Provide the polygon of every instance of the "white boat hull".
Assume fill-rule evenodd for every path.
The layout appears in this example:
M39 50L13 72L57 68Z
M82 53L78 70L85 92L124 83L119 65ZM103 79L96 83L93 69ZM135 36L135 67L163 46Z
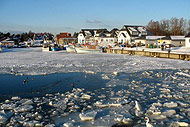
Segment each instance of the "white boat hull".
M47 48L42 47L42 51L49 51L49 47Z
M81 48L75 48L77 53L101 53L101 49L95 49Z
M69 52L76 52L75 48L71 47L66 47L66 51Z

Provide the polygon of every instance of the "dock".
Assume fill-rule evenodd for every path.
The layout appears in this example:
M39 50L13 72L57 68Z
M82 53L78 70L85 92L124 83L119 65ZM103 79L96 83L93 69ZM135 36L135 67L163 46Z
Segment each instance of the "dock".
M109 48L111 49L106 49L104 50L106 54L107 53L123 54L136 55L150 57L166 58L173 59L178 59L183 60L190 61L190 54L188 53L181 53L183 52L179 53L181 52L176 53L178 52L162 51L146 51L142 49L143 50L139 50L131 49L130 50L122 48L123 49L119 49Z

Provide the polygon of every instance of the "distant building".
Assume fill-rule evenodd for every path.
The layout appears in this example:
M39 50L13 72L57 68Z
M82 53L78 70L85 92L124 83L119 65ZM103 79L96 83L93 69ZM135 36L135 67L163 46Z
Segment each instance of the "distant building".
M166 37L164 36L146 36L146 42L145 43L146 47L149 47L149 45L155 45L159 47L160 47L163 42L161 39L162 38Z
M183 36L146 36L146 46L150 44L155 45L160 47L162 44L171 44L172 46L179 47L185 46L185 37Z
M129 25L124 25L120 31L119 30L118 38L118 42L124 44L129 44L134 43L136 38L143 37L144 35L144 37L152 34L143 26Z
M170 36L171 40L171 43L170 44L176 47L180 47L185 46L185 36Z
M66 33L61 33L56 36L56 37L58 44L62 45L70 43L74 43L76 39L76 37L72 37L71 34L72 33L64 32Z
M190 31L185 37L185 47L188 47L189 49L190 45Z
M1 46L6 48L10 48L14 46L15 45L15 41L11 40L13 39L8 38L2 41L1 42Z

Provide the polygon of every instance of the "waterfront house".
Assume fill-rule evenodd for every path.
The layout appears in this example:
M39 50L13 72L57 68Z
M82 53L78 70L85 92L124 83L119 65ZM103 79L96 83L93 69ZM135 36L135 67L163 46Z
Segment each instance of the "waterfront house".
M97 44L101 41L101 37L108 32L107 29L82 29L79 33L77 39L78 37L78 43L81 44L89 43L90 44L96 43Z
M159 47L163 44L170 44L172 46L178 47L185 46L185 37L183 36L146 36L146 42L145 44L148 48L151 44L152 45Z
M72 39L71 33L65 32L66 33L61 33L56 36L56 39L59 45L63 45L66 44L74 42L73 41L73 37Z
M164 36L146 36L146 40L145 45L147 48L150 47L154 46L159 47L160 47L163 42L164 41L160 39L166 37Z
M90 37L94 37L94 30L90 29L82 29L79 33L77 39L78 37L78 43L80 44L84 44L88 42L90 38Z
M171 43L170 44L176 47L180 47L185 46L185 36L170 36L171 40Z
M119 30L118 38L118 42L124 44L130 44L135 43L135 39L141 37L151 35L151 34L144 26L128 25L124 25L120 31Z
M2 47L9 48L13 47L15 45L15 41L9 38L6 39L1 41L1 43Z
M102 33L97 33L95 36L95 40L98 44L99 45L105 47L109 46L107 45L114 46L117 42L117 37L119 30L115 28L110 31L107 31L107 30L100 32Z
M186 47L190 48L190 31L185 37L185 47Z

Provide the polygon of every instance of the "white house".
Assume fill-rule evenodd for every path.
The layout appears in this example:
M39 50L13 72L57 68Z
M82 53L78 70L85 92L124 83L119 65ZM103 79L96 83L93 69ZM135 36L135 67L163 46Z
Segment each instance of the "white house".
M185 36L170 36L171 40L171 43L169 43L177 47L185 46Z
M143 26L126 25L125 25L124 25L120 31L118 35L118 42L121 43L125 44L129 44L133 43L135 39L142 36L146 36L150 35L150 32Z
M107 32L107 29L82 29L78 35L77 39L78 37L78 42L79 44L92 43L99 43L101 39L99 38L103 35L102 34Z
M15 41L14 41L9 38L6 39L2 41L1 42L1 46L7 48L13 47L15 45Z
M188 33L185 37L185 47L190 47L190 33Z
M119 31L119 30L115 28L113 29L109 32L107 30L105 33L105 31L101 33L102 34L98 37L100 38L98 42L99 45L105 47L109 46L107 45L113 46L117 43L118 39L117 38Z

